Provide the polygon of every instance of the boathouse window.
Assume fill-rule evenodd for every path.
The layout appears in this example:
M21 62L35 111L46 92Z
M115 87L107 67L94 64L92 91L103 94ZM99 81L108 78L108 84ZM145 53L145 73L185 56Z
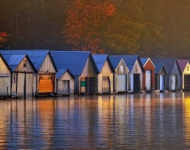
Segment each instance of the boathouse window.
M189 71L189 66L187 66L187 71Z
M23 66L24 68L27 67L27 60L24 60L23 62Z
M124 73L122 72L124 72L124 67L122 66L120 66L120 72Z

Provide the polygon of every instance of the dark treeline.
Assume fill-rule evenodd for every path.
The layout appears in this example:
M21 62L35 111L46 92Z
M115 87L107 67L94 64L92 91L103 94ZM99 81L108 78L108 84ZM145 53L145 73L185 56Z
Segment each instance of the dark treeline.
M103 52L111 54L138 54L142 56L153 56L162 57L166 56L171 57L186 58L190 58L190 0L112 0L114 1L108 0L0 0L0 33L5 31L9 35L7 41L3 43L1 49L31 49L82 50L89 50L95 53L99 53Z

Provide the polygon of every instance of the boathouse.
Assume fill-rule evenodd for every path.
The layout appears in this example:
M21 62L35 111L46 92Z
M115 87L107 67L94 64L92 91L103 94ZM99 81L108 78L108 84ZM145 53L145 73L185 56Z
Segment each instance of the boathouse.
M113 87L115 93L122 92L127 92L128 90L128 84L129 74L129 70L123 59L124 58L119 58L112 55L109 56L113 69L114 67L114 71L115 71L113 75L114 82Z
M36 74L33 79L34 80L33 83L32 88L34 92L35 95L40 94L46 94L55 93L55 77L56 71L57 71L53 61L49 52L49 50L0 50L0 53L2 53L2 55L9 54L28 55L28 56L32 63L36 71Z
M24 96L24 97L28 96L32 96L33 92L33 79L35 75L36 72L34 67L29 58L26 54L2 54L2 56L8 65L11 70L11 79L10 83L11 83L10 87L11 91L10 91L12 96Z
M159 63L154 63L155 67L155 90L157 90L161 92L164 92L166 89L166 81L167 71L165 66L163 65L165 64Z
M98 78L97 83L97 90L98 94L111 93L113 93L113 76L114 70L109 59L108 55L106 54L94 54L93 57L94 60L97 68L98 69L97 80Z
M56 74L56 90L58 95L64 95L62 96L69 95L73 95L74 93L74 77L70 72L68 69L58 69L58 72Z
M68 69L75 78L74 83L74 93L78 95L81 94L95 94L96 92L96 84L97 80L96 78L97 70L94 61L90 52L86 51L52 51L50 52L53 59L58 70L63 69Z
M123 59L125 62L129 70L129 92L141 92L142 88L142 83L144 70L142 64L138 55L110 55L118 58L123 58Z
M163 63L166 68L168 75L167 73L166 80L166 90L174 91L179 90L181 89L180 84L181 84L180 81L181 76L179 67L177 61L177 59L175 58L152 58L153 63Z
M143 74L143 75L142 89L144 89L146 91L151 91L155 89L155 67L151 59L149 58L140 58L144 69L145 71Z
M181 85L180 85L182 90L190 90L190 64L188 59L179 59L177 60L181 73Z
M11 70L9 66L6 62L2 56L1 54L0 56L0 96L5 97L11 96L10 95L10 91L11 85L10 80L11 82Z

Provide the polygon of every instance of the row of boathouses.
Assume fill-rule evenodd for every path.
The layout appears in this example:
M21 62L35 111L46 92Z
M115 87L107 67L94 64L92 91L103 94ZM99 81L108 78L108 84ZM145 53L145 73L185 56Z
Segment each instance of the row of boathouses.
M92 54L88 51L60 51L38 50L0 50L0 96L17 96L22 97L39 95L44 94L70 95L91 94L118 93L122 92L125 93L146 91L150 92L155 90L163 93L166 90L174 91L183 90L190 90L190 67L189 60L185 59L167 58L141 58L137 55L119 55L97 54Z

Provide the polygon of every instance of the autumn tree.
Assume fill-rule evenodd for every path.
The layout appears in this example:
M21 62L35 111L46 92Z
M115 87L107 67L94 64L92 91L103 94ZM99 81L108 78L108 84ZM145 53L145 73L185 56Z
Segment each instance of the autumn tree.
M67 43L73 45L73 49L82 50L89 50L93 52L97 52L99 50L100 42L101 42L99 36L100 38L101 31L100 33L99 27L103 21L107 20L110 16L114 16L115 12L115 6L111 3L109 1L93 0L74 0L69 6L67 10L66 9L67 18L64 30L63 31Z
M2 47L4 42L5 43L7 41L8 35L7 32L4 31L0 31L0 47ZM1 17L0 19L2 19ZM1 6L0 6L1 7ZM2 9L2 8L1 9ZM2 27L2 26L1 27ZM1 28L2 29L2 28Z

